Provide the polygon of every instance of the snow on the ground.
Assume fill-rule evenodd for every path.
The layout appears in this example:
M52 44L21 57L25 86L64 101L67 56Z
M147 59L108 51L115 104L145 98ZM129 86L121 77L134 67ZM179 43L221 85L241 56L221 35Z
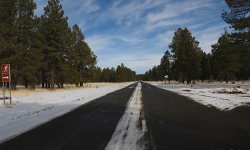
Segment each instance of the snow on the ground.
M54 118L64 114L90 101L102 96L106 94L120 89L133 83L128 83L130 84L115 86L108 86L96 88L80 89L70 90L56 91L52 91L36 93L31 94L28 96L12 96L12 102L13 104L12 108L5 108L3 99L0 102L0 143L11 138L20 134L43 123L51 120ZM5 102L9 102L8 98Z
M108 86L96 88L83 89L67 90L51 92L43 92L31 94L28 96L13 96L12 101L15 105L11 108L6 108L3 104L3 100L0 101L0 143L8 139L20 134L54 118L64 114L90 101L109 93L125 87L128 85L112 86ZM250 106L250 92L249 88L236 88L236 85L228 84L220 84L192 85L194 86L179 84L166 84L149 82L152 84L160 88L172 91L185 96L189 97L193 100L209 107L213 106L221 110L230 110L239 106ZM141 122L139 122L141 107L141 86L139 82L133 95L129 101L126 111L121 119L113 136L106 149L115 149L119 146L119 149L143 149L144 137L144 133L147 132L146 121L142 118ZM250 86L250 82L245 82L244 84L238 85L241 87ZM227 94L233 91L240 91L244 94Z
M141 83L139 83L136 88L132 96L128 102L126 110L119 122L114 133L113 134L111 139L108 144L106 148L106 150L115 150L119 149L120 150L137 149L137 150L141 149L145 149L145 144L144 133L147 132L146 121L144 118L141 118L141 123L140 120L140 116L144 117L140 115L141 111L142 104L141 97Z
M250 82L241 83L233 84L224 84L226 83L218 84L192 85L193 86L189 85L177 84L165 84L154 82L147 82L149 83L160 88L178 93L178 94L186 96L197 102L207 106L210 107L212 106L224 111L231 110L236 107L241 106L250 106L250 89L248 88L241 88L243 87L249 87L250 83ZM240 93L238 94L229 94L231 93Z

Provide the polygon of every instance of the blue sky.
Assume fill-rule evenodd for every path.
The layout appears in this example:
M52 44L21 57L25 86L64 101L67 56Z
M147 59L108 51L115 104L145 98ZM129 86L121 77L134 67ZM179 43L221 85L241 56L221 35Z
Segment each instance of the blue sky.
M60 2L63 8L65 16L68 16L68 22L71 28L75 23L81 28L87 42L92 50L97 56L98 61L97 66L104 68L116 67L122 63L127 67L133 70L138 74L143 74L154 66L160 64L160 60L166 50L169 50L168 46L171 42L174 35L174 31L178 28L183 28L187 27L195 38L200 42L200 46L203 51L207 53L211 53L211 45L216 43L218 39L228 26L221 18L222 10L229 10L224 0L61 0ZM47 0L33 0L37 3L37 8L34 13L38 16L44 13L43 9L47 4Z

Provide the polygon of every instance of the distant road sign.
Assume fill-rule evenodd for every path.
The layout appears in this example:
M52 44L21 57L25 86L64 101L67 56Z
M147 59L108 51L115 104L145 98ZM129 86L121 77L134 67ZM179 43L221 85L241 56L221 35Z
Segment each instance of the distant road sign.
M9 78L11 78L10 75L11 74L2 74L2 82L10 82L11 79Z
M2 67L2 74L10 74L10 64L2 64L1 69Z

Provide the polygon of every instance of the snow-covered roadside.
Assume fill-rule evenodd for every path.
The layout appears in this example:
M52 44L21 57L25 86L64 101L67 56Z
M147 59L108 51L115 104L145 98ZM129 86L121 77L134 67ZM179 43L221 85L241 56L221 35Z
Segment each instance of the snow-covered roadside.
M6 108L3 104L2 99L0 102L0 143L8 139L18 135L29 130L54 118L62 115L78 107L106 94L120 89L133 83L130 83L125 85L119 86L108 86L96 88L82 89L78 89L65 91L47 92L35 93L28 96L13 96L12 101L14 103L13 108Z
M148 82L148 83L163 89L175 92L181 95L182 95L186 96L195 101L209 107L213 106L220 110L227 111L227 110L231 110L236 107L241 106L250 106L250 90L248 89L239 88L235 88L236 85L228 84L218 84L198 85L192 85L194 86L179 84L180 85L174 84L161 84L154 82ZM228 93L232 93L232 91L238 92L244 94L230 94ZM244 86L249 86L250 84L249 82L245 83L244 82ZM242 87L243 85L239 86Z
M132 96L128 102L126 110L119 122L114 133L113 134L111 139L108 144L106 148L106 150L115 150L119 149L120 150L137 149L137 150L141 149L145 149L145 144L144 133L147 132L146 121L144 118L141 118L141 123L140 120L141 115L140 115L142 107L141 94L141 83L139 82Z

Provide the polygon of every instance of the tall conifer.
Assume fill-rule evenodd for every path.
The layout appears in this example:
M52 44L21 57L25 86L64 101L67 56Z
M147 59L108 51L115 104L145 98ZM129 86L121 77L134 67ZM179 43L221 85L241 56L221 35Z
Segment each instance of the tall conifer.
M240 64L239 63L239 58L233 47L230 37L226 29L225 28L224 34L221 36L216 44L212 45L212 59L213 65L212 67L214 71L216 78L220 80L224 80L227 82L230 80L235 80L235 73L239 71Z
M199 42L195 40L195 39L191 34L187 28L183 29L179 28L175 33L172 42L169 46L170 49L171 47L171 52L173 53L174 65L176 74L179 81L182 82L187 81L188 84L192 81L190 80L198 79L200 79L199 78L201 74L201 57L202 51L199 46Z
M43 52L45 57L44 59L46 63L49 70L49 79L51 84L51 88L53 91L56 78L59 74L58 73L62 68L65 58L64 55L68 49L67 50L68 47L67 42L65 43L67 36L64 36L68 34L69 30L67 22L67 17L64 17L64 11L62 10L62 6L60 5L59 0L48 0L48 4L44 9L44 15L42 15L42 21L43 19L42 28L42 32L45 38L46 42L46 46Z
M225 0L225 1L229 8L229 12L223 10L222 17L225 21L225 22L229 24L231 28L235 29L234 30L231 35L231 39L233 43L233 46L235 50L235 55L239 55L240 59L239 62L241 66L239 71L238 71L236 75L237 75L239 79L248 79L250 76L250 28L249 23L250 25L250 0Z

